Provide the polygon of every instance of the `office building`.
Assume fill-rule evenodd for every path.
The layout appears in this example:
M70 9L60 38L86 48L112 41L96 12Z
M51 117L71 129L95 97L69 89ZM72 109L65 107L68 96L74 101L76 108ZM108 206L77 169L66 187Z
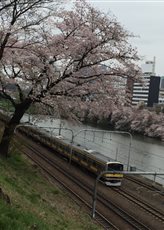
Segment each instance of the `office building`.
M159 76L155 76L155 57L153 61L148 61L141 67L143 72L142 81L133 83L132 103L132 105L137 105L140 103L144 104L144 105L149 107L153 107L153 105L158 103L159 96L160 82L160 78ZM162 84L164 84L163 82Z

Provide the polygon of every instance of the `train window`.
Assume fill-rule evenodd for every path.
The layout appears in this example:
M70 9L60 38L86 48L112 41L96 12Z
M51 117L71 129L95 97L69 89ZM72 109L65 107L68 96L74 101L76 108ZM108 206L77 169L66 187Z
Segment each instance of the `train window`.
M112 170L119 171L123 171L123 165L122 164L114 163L110 163L112 164L108 164L108 171L114 171Z
M75 157L79 158L79 156L76 151L73 150L72 153Z
M92 163L93 166L97 166L97 164L94 160Z
M85 155L81 155L81 159L84 160L86 159Z
M91 164L92 164L93 160L89 158L88 159L88 163Z

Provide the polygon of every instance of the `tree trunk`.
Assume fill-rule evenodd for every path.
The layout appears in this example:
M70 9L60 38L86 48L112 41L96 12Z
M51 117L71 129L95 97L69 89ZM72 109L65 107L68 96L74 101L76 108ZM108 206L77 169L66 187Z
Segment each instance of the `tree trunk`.
M30 106L31 105L31 101L24 101L24 102L16 106L15 111L12 117L8 123L6 124L5 125L4 133L3 134L0 145L0 156L7 157L9 156L9 147L11 143L12 137L13 139L15 129L20 122L21 119L26 111Z
M3 134L0 145L0 155L4 157L7 157L9 152L9 148L14 132L15 129L17 125L15 124L13 124L9 122L9 123L5 125L4 133Z

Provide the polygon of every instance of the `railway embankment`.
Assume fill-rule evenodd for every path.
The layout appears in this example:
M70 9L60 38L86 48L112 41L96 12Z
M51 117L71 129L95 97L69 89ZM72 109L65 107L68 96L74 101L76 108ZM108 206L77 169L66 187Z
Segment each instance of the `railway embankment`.
M6 159L0 159L0 225L0 229L6 230L10 229L15 230L22 229L38 229L42 230L61 229L90 229L94 230L99 229L92 221L90 217L83 212L75 202L71 199L62 191L59 188L47 181L47 178L44 178L40 171L36 166L36 165L23 155L15 153L10 158Z

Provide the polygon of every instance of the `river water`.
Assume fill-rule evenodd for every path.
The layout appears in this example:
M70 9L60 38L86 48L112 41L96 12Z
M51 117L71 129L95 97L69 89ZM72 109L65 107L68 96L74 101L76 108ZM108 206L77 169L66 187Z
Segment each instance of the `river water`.
M142 136L133 135L132 137L127 133L115 132L108 130L103 130L86 125L74 123L71 123L66 121L62 121L58 119L54 119L47 116L45 120L37 120L34 118L30 121L34 124L44 129L48 130L50 135L61 135L65 138L72 140L72 133L73 135L73 143L77 143L83 147L88 149L92 149L97 151L111 158L119 161L124 164L125 169L136 169L137 171L154 172L164 172L164 142L155 139ZM151 179L164 185L164 176L159 176L159 175L154 178L154 176L147 176ZM24 116L23 121L28 121L30 117Z

